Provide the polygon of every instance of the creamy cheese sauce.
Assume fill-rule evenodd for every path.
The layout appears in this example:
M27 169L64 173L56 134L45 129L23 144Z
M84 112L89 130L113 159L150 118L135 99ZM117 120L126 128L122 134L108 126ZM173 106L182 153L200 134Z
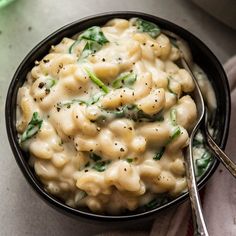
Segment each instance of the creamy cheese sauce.
M178 48L172 44L168 37L161 33L159 28L154 25L139 19L113 19L102 27L93 27L72 39L64 38L59 44L51 47L50 53L37 63L28 74L25 82L18 92L17 128L19 135L19 141L23 149L30 153L30 163L48 192L64 200L66 204L76 208L87 206L91 211L99 213L120 214L126 210L133 210L150 202L154 197L165 194L174 198L186 190L186 181L183 154L183 148L188 145L189 134L197 116L196 105L189 94L194 90L194 84L191 77L187 71L175 64L179 57ZM214 92L206 94L210 107L215 108ZM201 83L205 85L213 91L208 80L204 77ZM196 66L196 72L199 76L200 68Z

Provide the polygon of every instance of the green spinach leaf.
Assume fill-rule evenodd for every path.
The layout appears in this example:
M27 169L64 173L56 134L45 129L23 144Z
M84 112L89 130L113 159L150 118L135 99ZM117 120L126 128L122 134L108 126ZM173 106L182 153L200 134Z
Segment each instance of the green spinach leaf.
M100 161L102 158L96 154L94 153L92 153L89 155L90 159L91 159L95 162Z
M170 112L170 117L172 125L175 126L177 125L177 110L174 108L172 108Z
M109 93L109 89L98 77L87 68L85 68L85 70L92 82L95 84L106 93Z
M107 166L110 162L111 161L97 161L92 168L99 172L104 172L106 170Z
M124 87L131 87L135 82L137 78L137 75L135 73L131 73L127 72L129 73L125 73L120 76L112 82L112 87L116 89L118 89Z
M143 32L147 33L153 38L155 38L160 35L161 31L159 27L155 24L151 22L144 20L140 18L138 18L135 22L135 26L136 26L139 32Z
M160 147L162 148L158 151L160 152L157 152L153 158L155 160L160 160L163 155L165 151L165 147Z
M195 161L197 172L197 176L200 176L205 173L205 172L210 164L212 160L212 158L211 154L207 151L200 157L202 158L200 158Z
M88 40L85 45L85 47L84 47L80 57L79 59L80 61L86 58L90 55L95 53L101 49L102 45L101 45L94 41Z
M92 27L91 27L86 30L81 34L80 33L79 39L91 40L92 41L96 42L101 45L103 45L109 42L108 39L107 39L99 26L94 26Z
M28 125L26 129L22 135L20 141L21 143L29 139L35 135L37 134L40 129L42 125L43 121L40 117L38 113L39 112L34 112L32 116L31 120Z

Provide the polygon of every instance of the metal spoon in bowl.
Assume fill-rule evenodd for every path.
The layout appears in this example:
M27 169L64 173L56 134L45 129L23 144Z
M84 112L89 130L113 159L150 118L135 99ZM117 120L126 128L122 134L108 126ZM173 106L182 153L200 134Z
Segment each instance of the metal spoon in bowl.
M194 171L194 165L192 145L193 145L193 139L200 125L205 113L205 108L203 98L200 92L199 86L198 85L186 61L183 56L183 52L179 52L181 53L181 61L184 68L188 70L193 78L193 80L195 83L195 89L193 93L195 103L196 103L198 114L197 121L191 133L188 147L187 148L185 156L185 162L186 170L187 182L192 210L192 215L194 227L194 235L209 236L206 226L203 215L202 210L200 199L197 187L197 184Z
M195 84L195 89L193 95L197 107L198 115L198 121L195 125L195 128L197 125L197 129L200 125L202 126L202 130L206 138L207 143L209 147L211 150L227 169L236 179L236 165L224 152L215 142L211 136L208 130L208 110L204 103L204 100L199 86L196 78L192 71L190 66L185 58L183 51L179 47L180 55L180 60L183 66L190 74ZM177 40L181 40L177 35L176 41ZM195 129L193 129L192 134L194 130Z
M236 177L236 166L218 146L214 141L210 135L208 131L208 115L207 110L205 106L202 94L196 78L193 73L185 58L183 51L179 46L180 56L180 60L183 66L190 74L195 84L195 89L193 95L197 108L198 114L198 118L190 136L190 140L186 152L185 159L187 180L191 204L195 235L208 235L208 234L202 211L201 205L196 182L194 171L193 155L192 150L193 139L200 125L202 125L202 129L205 135L206 139L208 145L215 154L217 158L221 161L234 177ZM173 33L168 31L164 31L165 34L170 37L176 41L181 41L180 37Z
M198 118L190 136L189 144L186 151L185 158L185 162L187 182L190 200L192 211L192 215L194 230L194 235L208 236L209 235L207 230L202 211L202 209L196 181L195 177L194 168L193 156L192 149L193 139L199 127L204 115L205 109L203 98L199 92L200 91L197 83L194 84L196 84L196 88L194 91L194 97L196 97L195 102L197 106L198 109L199 106L198 113ZM189 67L185 59L183 51L180 48L180 57L181 63L185 69L186 68L189 72ZM175 40L181 40L178 36L171 32L165 31L164 33L171 38ZM193 76L191 72L191 69L189 73ZM194 76L193 78L193 79L195 83Z

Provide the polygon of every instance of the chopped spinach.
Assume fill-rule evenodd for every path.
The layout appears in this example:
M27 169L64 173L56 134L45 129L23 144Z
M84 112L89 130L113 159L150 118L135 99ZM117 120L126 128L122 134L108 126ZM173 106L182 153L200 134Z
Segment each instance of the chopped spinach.
M204 145L205 143L204 138L201 132L200 131L199 129L193 140L193 146L195 147L199 147Z
M104 44L108 43L109 42L108 40L103 33L100 27L96 26L94 26L89 28L79 35L79 38L70 46L69 51L70 54L74 52L74 50L79 43L83 40L87 41L86 42L86 43L81 54L79 59L80 61L84 59L90 55L100 50Z
M105 95L104 94L102 91L101 93L97 93L90 98L87 102L88 105L92 105L98 102L101 97Z
M160 147L162 148L158 151L160 152L157 152L153 158L155 160L160 160L163 155L165 151L165 147Z
M200 158L195 161L197 173L197 176L200 176L205 173L205 172L210 164L211 164L212 158L211 154L207 151L200 157L202 158Z
M177 126L171 135L170 139L171 141L175 139L180 136L181 132L180 128L181 127Z
M177 125L177 112L175 108L172 108L170 112L170 117L172 125L175 126Z
M124 87L131 87L135 82L137 78L137 75L135 73L131 73L127 72L129 73L123 73L123 74L113 81L112 86L112 87L116 89Z
M198 147L204 144L203 140L199 140L195 138L193 140L193 145L194 147Z
M21 143L29 139L35 135L36 134L37 134L40 129L42 125L43 121L40 117L38 113L39 112L34 112L32 116L31 120L28 125L26 129L22 135L20 139L20 141Z
M100 97L101 97L105 94L103 93L98 93L94 95L87 101L86 101L79 99L75 98L77 99L72 99L71 101L67 101L59 102L57 103L56 108L59 109L64 108L62 107L70 108L73 104L78 103L79 105L84 104L87 106L92 105L99 101Z
M49 94L51 88L57 83L57 80L54 79L50 77L47 77L45 81L46 82L40 82L38 86L38 88L41 88L39 89L45 88L45 92L46 90Z
M47 78L49 79L46 79L45 86L46 89L51 89L57 82L57 80L51 78Z
M92 153L89 155L90 159L91 159L95 162L100 161L102 158L96 154L94 153Z
M88 40L85 45L85 47L84 47L80 57L79 59L80 61L86 58L90 55L96 52L101 49L102 45L99 44L99 43L89 40Z
M74 51L76 47L81 41L82 40L76 40L69 48L69 50L68 50L71 55Z
M109 93L109 89L98 77L87 68L85 68L85 70L92 82L96 85L106 93Z
M116 116L114 117L133 119L131 120L138 121L148 121L152 122L157 121L163 121L164 119L164 118L161 112L158 113L153 115L149 115L145 113L141 110L134 104L129 104L121 107L119 107L115 110L111 111L108 111Z
M92 168L99 172L104 172L106 169L108 164L110 164L110 161L99 161L95 162L95 163Z
M172 133L169 139L166 143L165 145L168 145L169 144L175 139L181 135L181 131L179 126L176 126L175 130ZM165 146L163 146L155 155L153 158L155 160L160 160L163 155L165 151Z
M129 163L132 163L133 161L133 159L132 158L128 158L125 160Z
M86 30L82 33L80 34L79 39L91 40L92 41L96 42L101 45L103 45L109 42L108 39L107 39L99 26L94 26L92 27L91 27Z
M144 20L140 18L137 18L136 22L135 20L135 25L137 28L139 32L143 32L147 33L153 38L155 38L160 35L161 31L159 27L155 24L151 22Z
M80 99L72 99L71 101L67 101L59 102L57 103L56 108L59 109L64 108L62 107L70 108L71 106L72 105L76 103L80 104L80 105L82 104L89 105L87 102Z

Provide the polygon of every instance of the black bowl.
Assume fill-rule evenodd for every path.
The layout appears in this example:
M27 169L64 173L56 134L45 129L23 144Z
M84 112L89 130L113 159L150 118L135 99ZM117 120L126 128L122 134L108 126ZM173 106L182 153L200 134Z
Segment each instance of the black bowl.
M43 186L28 163L28 157L21 149L18 143L16 127L16 108L17 92L24 82L27 74L31 70L34 65L35 60L40 60L47 54L51 46L59 43L63 37L70 37L83 30L94 25L102 25L112 18L124 18L128 19L134 17L139 17L155 23L162 28L173 32L179 35L189 43L193 56L194 61L205 71L209 78L217 95L217 109L213 127L218 130L216 141L222 149L226 143L228 132L230 116L230 93L227 78L221 65L217 59L207 46L196 37L184 29L172 23L157 17L143 13L135 12L111 12L85 18L77 21L65 26L53 33L32 49L19 66L13 78L9 88L6 100L5 113L7 133L10 144L16 160L26 179L32 187L49 205L66 214L81 218L95 220L99 222L121 222L140 219L149 219L162 210L178 204L182 202L188 198L188 193L185 193L173 200L152 210L143 212L137 211L129 213L125 215L114 216L106 215L100 215L92 213L87 210L80 210L72 208L66 205L61 201L45 191ZM198 183L199 188L205 185L218 166L219 162L215 159L211 166Z

